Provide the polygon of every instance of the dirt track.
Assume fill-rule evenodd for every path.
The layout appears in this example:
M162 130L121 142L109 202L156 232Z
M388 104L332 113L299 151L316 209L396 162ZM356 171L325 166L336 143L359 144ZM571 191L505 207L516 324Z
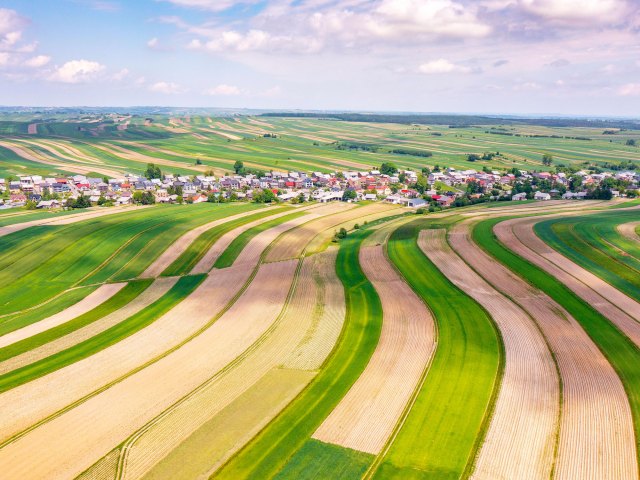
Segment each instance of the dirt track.
M86 220L100 217L108 215L126 212L128 209L149 208L147 207L111 207L107 208L102 208L92 209L80 213L67 215L59 217L55 217L29 221L6 226L0 228L0 237L6 235L34 226L50 225L54 226L59 225L66 225Z

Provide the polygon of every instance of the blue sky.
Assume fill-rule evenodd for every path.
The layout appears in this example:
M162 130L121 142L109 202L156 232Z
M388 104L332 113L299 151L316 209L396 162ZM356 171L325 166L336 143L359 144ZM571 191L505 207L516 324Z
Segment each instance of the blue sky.
M541 113L640 116L640 1L634 0L153 0L0 0L0 105L66 106L71 105L155 105L205 107L332 109L380 111L465 112L529 114Z

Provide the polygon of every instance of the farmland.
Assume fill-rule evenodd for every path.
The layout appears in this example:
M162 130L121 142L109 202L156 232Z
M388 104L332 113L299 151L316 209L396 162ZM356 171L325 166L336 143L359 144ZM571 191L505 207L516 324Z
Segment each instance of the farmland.
M0 467L3 478L158 479L222 478L463 479L640 479L640 205L628 198L532 201L493 201L441 205L435 201L465 187L449 185L418 209L384 200L378 191L368 198L298 196L303 178L292 175L295 195L284 199L275 187L229 187L228 197L212 193L199 201L49 210L10 209L0 215L0 412ZM26 167L36 175L142 175L149 162L166 174L212 177L242 169L327 173L372 170L390 161L403 173L430 167L470 169L469 154L479 154L471 168L540 170L545 152L567 168L609 170L618 164L640 166L640 153L626 142L640 137L635 129L603 135L603 128L512 123L462 126L346 120L299 116L201 116L128 116L116 121L69 118L17 118L1 122L0 175L19 175ZM411 187L394 193L411 195Z
M273 170L294 170L327 172L346 169L354 170L370 168L385 162L393 162L404 168L420 169L424 164L461 169L474 167L534 169L543 167L542 158L545 153L552 155L555 163L570 167L595 166L605 168L611 164L627 164L640 161L640 153L636 147L626 145L628 140L640 141L640 134L633 130L618 131L615 135L603 134L604 128L535 126L530 124L451 127L440 124L429 125L343 121L319 118L251 117L219 117L191 115L178 120L156 115L150 123L143 117L128 117L126 130L118 130L112 120L105 120L102 128L99 116L87 123L69 118L54 118L38 125L37 133L27 134L27 124L4 135L0 142L1 176L25 174L58 175L71 173L105 175L141 172L150 161L168 172L192 175L211 170L219 174L232 171L235 161L242 161L246 167ZM471 163L467 160L469 154L483 155L488 152L499 154Z

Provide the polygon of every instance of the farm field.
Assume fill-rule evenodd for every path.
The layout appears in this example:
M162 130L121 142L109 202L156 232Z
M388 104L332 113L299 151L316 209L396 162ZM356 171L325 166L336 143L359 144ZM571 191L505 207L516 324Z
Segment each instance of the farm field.
M0 212L0 412L11 412L0 419L0 477L22 479L327 479L640 479L640 206L633 200L555 200L540 202L499 202L421 211L381 201L263 203L210 201L201 203L98 208L54 213L24 210ZM249 169L328 171L376 167L386 160L417 171L428 164L468 169L467 154L499 150L503 154L473 168L536 168L547 151L569 166L604 165L614 153L619 160L637 162L636 150L624 144L636 131L622 131L604 138L601 129L569 127L413 125L270 116L179 116L129 119L126 129L110 124L94 132L85 122L37 120L37 125L16 123L0 140L1 173L31 161L48 172L141 173L151 161L167 173L230 172L238 159Z
M52 119L38 126L36 133L27 133L27 124L2 135L0 143L0 176L19 175L26 171L45 176L68 174L89 174L112 177L126 173L140 174L149 162L158 165L166 172L192 175L211 170L217 175L232 172L235 161L242 161L247 168L282 171L292 170L330 172L338 170L366 170L391 161L402 168L419 170L426 164L460 169L489 167L498 169L517 168L530 170L543 168L542 157L545 153L552 155L556 164L579 168L610 165L612 157L626 164L640 161L639 148L626 145L628 140L640 141L640 134L633 130L618 131L615 135L605 134L602 128L519 125L468 126L455 128L440 124L408 124L340 121L318 118L292 118L268 116L232 117L190 116L167 121L166 117L159 116L147 124L139 119L128 118L128 128L119 130L113 126L96 130L96 123L78 123L75 129L70 121ZM500 153L495 157L469 164L467 154L482 155L487 152Z

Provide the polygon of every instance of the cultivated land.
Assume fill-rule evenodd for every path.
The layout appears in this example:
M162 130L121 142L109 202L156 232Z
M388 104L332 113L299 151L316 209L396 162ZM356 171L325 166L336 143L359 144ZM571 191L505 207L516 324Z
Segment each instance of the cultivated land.
M320 478L547 479L640 480L640 215L637 202L627 199L488 203L423 212L383 202L299 201L266 205L246 200L220 203L213 197L203 204L92 208L85 211L0 210L0 476L8 478L154 479L239 478L316 479ZM250 169L316 172L373 169L388 161L419 172L424 167L542 169L542 153L552 153L555 162L578 168L639 165L640 152L626 141L640 139L637 129L620 129L603 135L603 128L546 126L513 122L472 126L351 121L315 117L176 115L16 118L0 123L0 176L17 174L98 176L143 171L150 161L169 174L231 173L237 160ZM499 151L500 155L469 164L467 154Z

